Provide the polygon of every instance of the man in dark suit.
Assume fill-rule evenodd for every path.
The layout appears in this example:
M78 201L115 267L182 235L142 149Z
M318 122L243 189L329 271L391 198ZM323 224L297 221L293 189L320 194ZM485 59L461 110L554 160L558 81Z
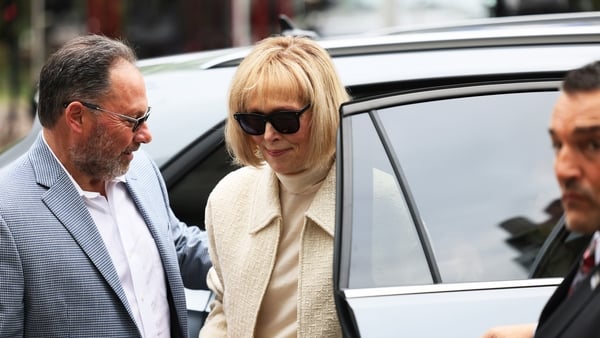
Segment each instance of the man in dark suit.
M205 233L194 227L188 227L177 219L170 208L166 187L157 166L139 147L153 138L146 122L150 112L143 78L135 65L135 54L123 42L96 35L89 35L73 39L52 55L41 70L39 85L39 117L43 130L28 152L0 177L0 337L188 337L184 284L190 288L206 288L206 274L211 265L208 254Z
M566 214L566 224L571 231L590 234L594 234L592 241L583 256L581 262L573 267L546 304L537 324L526 324L493 328L484 334L484 338L519 337L572 337L583 338L600 337L600 273L599 256L600 245L595 245L600 232L600 60L567 73L564 79L561 92L553 111L549 131L555 153L555 173L562 192L562 204Z

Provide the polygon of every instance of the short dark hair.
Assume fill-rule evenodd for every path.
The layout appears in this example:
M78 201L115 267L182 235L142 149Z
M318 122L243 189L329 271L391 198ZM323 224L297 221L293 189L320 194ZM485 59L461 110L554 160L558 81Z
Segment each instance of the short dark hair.
M50 56L41 70L38 87L39 91L38 109L39 119L43 127L52 128L62 114L65 104L75 100L90 100L107 95L110 90L109 72L111 67L117 61L122 59L135 64L136 58L135 52L123 41L109 38L105 36L92 34L72 39Z
M600 61L596 61L570 71L565 75L562 86L563 91L567 93L572 93L596 90L600 88Z

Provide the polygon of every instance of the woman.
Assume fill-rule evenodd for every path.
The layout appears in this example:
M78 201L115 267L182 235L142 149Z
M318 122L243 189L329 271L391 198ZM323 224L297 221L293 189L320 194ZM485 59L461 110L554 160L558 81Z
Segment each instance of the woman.
M210 241L210 253L214 266L206 280L216 296L200 337L341 337L333 296L332 275L335 202L335 168L334 164L339 105L349 98L326 51L309 38L277 36L265 39L258 43L240 65L234 77L229 95L229 113L225 130L227 147L235 162L243 167L227 175L212 191L206 209L206 225Z

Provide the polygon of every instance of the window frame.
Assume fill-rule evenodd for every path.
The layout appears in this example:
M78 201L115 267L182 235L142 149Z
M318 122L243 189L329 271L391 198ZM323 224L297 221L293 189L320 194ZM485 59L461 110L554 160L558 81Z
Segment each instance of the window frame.
M489 282L440 283L429 285L382 287L376 288L350 288L349 274L352 245L352 184L352 154L347 153L345 147L351 132L347 120L354 115L394 106L437 100L483 95L521 92L558 91L560 87L560 79L549 79L547 80L522 80L509 83L488 83L447 86L443 88L431 88L370 97L365 97L343 104L340 110L341 125L338 133L336 215L336 229L334 263L334 292L341 324L345 332L359 332L360 321L358 317L361 310L356 308L356 304L363 304L368 298L380 303L385 298L410 297L421 295L425 297L435 294L444 297L461 294L467 295L474 291L483 292L489 295L501 292L514 292L519 295L520 290L535 288L535 292L549 294L561 281L562 277L540 278L532 279L539 268L534 266L529 279ZM540 250L539 256L550 254L551 249L573 235L568 233L561 219ZM409 191L404 191L408 204L414 204ZM543 264L547 259L540 257L535 260L534 265ZM401 172L397 171L396 176L404 179ZM547 297L541 296L537 301L545 301ZM414 221L419 222L417 216Z

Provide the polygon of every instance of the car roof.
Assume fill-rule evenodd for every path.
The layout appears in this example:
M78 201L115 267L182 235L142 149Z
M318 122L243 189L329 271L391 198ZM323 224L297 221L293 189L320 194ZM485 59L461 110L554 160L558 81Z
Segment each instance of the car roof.
M592 44L600 42L600 12L583 12L579 13L568 13L480 19L465 21L458 24L442 24L400 29L396 28L367 32L363 34L331 37L317 40L334 58L385 53L473 48L487 48L507 46L558 45L587 43ZM250 51L251 46L198 52L149 59L140 61L140 66L145 67L153 65L192 65L205 69L237 66Z
M479 75L484 76L501 74L521 76L533 73L550 72L563 72L594 60L600 56L598 49L600 41L600 12L537 15L469 21L460 25L433 26L393 31L389 34L381 34L375 36L371 33L317 40L333 57L344 83L349 87L375 83L384 83L402 80L407 82L413 80L441 79ZM139 65L146 74L163 71L184 70L188 71L233 68L249 53L251 46L191 53L139 61ZM550 56L560 54L560 58Z
M409 33L442 31L447 32L454 31L477 30L484 29L488 30L495 29L502 29L508 27L530 27L538 25L542 25L546 27L553 26L591 26L598 25L600 18L600 12L593 11L587 12L577 12L510 16L498 17L478 18L449 22L418 24L407 26L400 26L378 29L363 33L363 35L385 35Z
M369 33L317 40L332 56L343 82L355 98L377 94L472 82L492 81L500 79L514 81L547 77L557 81L567 71L600 58L600 12L592 12L490 19L473 21L459 25L421 27L386 32L375 35ZM170 140L166 142L156 141L144 146L161 166L200 135L204 135L225 119L227 112L227 97L231 79L239 62L249 53L251 46L240 47L190 53L139 60L138 65L145 78L153 115L149 121L155 140ZM6 161L0 155L0 166Z

